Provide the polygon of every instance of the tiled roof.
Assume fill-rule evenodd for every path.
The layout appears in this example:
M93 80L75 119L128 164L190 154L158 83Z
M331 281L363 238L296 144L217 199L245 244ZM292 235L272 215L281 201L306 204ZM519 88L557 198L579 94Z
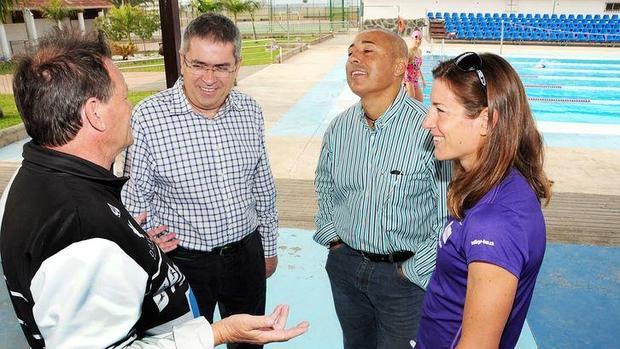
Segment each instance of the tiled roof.
M105 8L110 8L114 5L108 0L63 0L63 2L67 8L74 9L82 9ZM40 8L49 2L49 0L24 0L18 1L14 0L13 10L20 10L24 8L35 9Z

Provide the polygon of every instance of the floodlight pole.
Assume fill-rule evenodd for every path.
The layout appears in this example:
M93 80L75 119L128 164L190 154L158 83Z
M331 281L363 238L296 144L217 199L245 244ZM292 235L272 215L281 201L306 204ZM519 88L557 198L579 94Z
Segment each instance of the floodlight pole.
M168 88L172 87L180 75L179 52L181 41L179 11L178 0L159 0L159 6L161 22L162 42L163 47L164 63L166 79L166 85Z
M504 33L504 21L502 18L501 22L501 26L500 41L500 48L499 53L501 57L503 51Z

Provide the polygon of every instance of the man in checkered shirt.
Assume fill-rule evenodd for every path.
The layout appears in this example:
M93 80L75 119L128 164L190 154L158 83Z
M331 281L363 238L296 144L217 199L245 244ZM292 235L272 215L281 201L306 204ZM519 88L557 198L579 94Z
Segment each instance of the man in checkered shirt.
M196 297L201 314L211 322L216 303L223 317L239 313L264 314L266 285L266 278L273 274L277 266L276 245L278 219L275 204L275 187L264 144L264 123L261 108L252 98L232 89L241 61L240 51L241 43L239 30L227 17L209 12L197 18L186 27L181 48L182 75L173 87L148 98L135 108L132 118L135 142L127 151L123 173L131 178L121 195L129 211L135 214L146 212L146 231L159 227L158 244L168 252L186 276ZM261 348L242 343L228 348Z

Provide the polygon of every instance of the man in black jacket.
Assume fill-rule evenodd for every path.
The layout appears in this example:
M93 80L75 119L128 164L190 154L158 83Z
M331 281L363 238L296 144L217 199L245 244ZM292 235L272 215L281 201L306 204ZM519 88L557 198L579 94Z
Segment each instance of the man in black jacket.
M0 234L0 251L11 299L29 344L33 348L210 348L223 342L241 342L262 343L287 340L307 331L307 322L287 330L284 326L288 309L279 305L271 316L237 315L211 325L202 317L197 317L191 290L183 274L149 238L120 202L120 192L127 178L116 178L111 171L115 157L133 141L130 125L131 106L127 99L127 87L120 72L112 62L109 48L101 35L82 36L77 33L57 31L41 40L37 51L21 60L14 76L14 90L16 103L32 141L24 145L24 161L16 176L5 192L6 203Z

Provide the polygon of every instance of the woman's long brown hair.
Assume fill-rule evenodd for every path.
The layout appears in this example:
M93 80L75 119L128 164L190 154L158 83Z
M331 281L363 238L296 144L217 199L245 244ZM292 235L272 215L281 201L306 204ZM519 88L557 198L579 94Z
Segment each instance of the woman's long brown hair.
M475 72L464 72L457 68L453 59L440 63L433 71L433 77L446 83L466 110L469 117L474 118L478 117L485 107L488 107L488 132L477 152L477 158L471 170L466 172L456 160L454 163L453 178L448 191L448 207L452 216L463 220L465 210L474 206L482 197L507 176L511 168L515 167L527 180L540 200L547 204L550 200L552 183L547 177L543 169L544 157L544 147L542 137L536 127L523 85L517 73L507 61L494 54L486 53L480 55L482 62L481 69L487 81L486 92Z

